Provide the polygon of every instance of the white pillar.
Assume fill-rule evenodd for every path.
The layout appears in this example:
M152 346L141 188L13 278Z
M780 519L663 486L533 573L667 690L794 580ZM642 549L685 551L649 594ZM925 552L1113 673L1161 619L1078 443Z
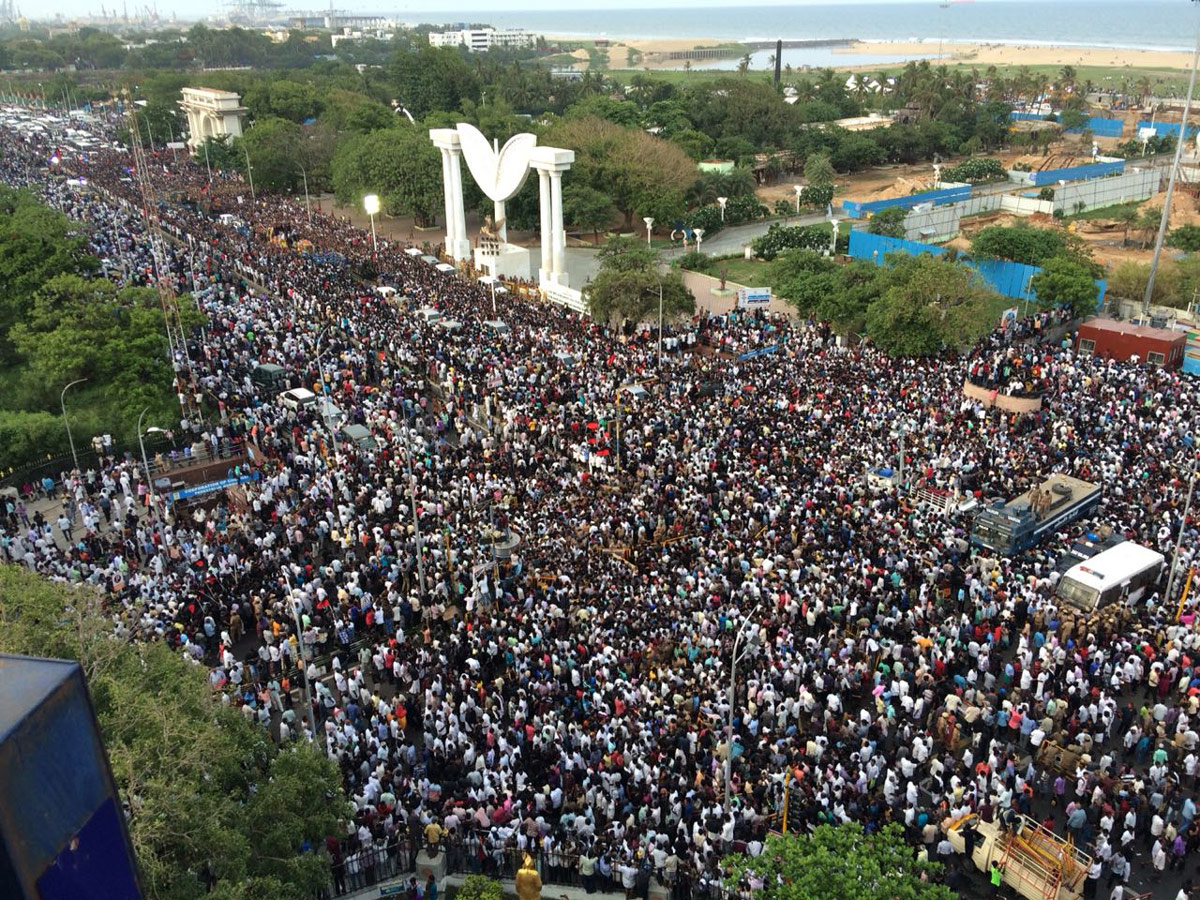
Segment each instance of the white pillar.
M450 167L450 154L448 149L441 147L442 161L442 170L444 190L446 235L445 242L446 251L450 254L456 235L456 225Z
M540 195L541 264L541 280L546 280L552 268L551 195L549 171L538 168Z
M563 222L562 195L562 172L554 169L550 174L551 204L551 223L553 243L552 248L552 267L555 281L562 283L565 270L565 236Z
M467 236L462 186L461 167L461 151L454 147L450 152L450 163L452 184L454 195L454 209L457 216L457 227L456 240L452 253L453 258L457 261L468 258L470 254L469 242Z

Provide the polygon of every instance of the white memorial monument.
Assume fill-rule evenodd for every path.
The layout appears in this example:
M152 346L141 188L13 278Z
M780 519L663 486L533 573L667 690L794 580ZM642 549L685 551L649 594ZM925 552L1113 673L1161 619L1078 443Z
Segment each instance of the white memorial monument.
M476 267L495 277L531 278L530 250L508 243L505 205L523 186L531 167L538 172L540 192L541 255L537 281L548 299L582 310L584 306L580 292L570 288L565 263L565 237L562 208L562 176L575 160L573 151L536 145L536 136L527 133L513 136L501 147L492 143L472 125L461 123L454 129L430 129L431 140L442 152L444 189L446 205L446 252L457 262L470 258L473 252L466 231L462 186L462 158L485 195L493 202L494 216L484 225L473 257Z
M240 102L240 95L234 92L223 91L204 88L183 88L181 92L183 99L178 103L188 119L189 137L187 143L189 150L193 152L209 137L216 138L223 136L238 137L242 135L242 118L248 111Z

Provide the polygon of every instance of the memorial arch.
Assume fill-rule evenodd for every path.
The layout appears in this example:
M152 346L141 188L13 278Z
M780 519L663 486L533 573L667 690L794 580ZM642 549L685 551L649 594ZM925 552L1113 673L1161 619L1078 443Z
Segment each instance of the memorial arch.
M222 136L237 137L242 136L242 118L248 111L240 102L240 95L236 93L203 88L185 88L181 91L183 98L178 104L187 117L189 134L187 142L189 150L194 152L208 137L217 138Z

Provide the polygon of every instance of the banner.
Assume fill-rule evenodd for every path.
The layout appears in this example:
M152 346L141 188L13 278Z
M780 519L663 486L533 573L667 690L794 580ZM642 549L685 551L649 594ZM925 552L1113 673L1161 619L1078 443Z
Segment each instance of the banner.
M260 480L260 473L256 471L239 476L227 478L217 481L202 484L172 492L169 496L169 502L175 502L219 491L235 485Z
M766 307L770 304L772 293L770 287L747 287L738 289L738 308L749 309Z

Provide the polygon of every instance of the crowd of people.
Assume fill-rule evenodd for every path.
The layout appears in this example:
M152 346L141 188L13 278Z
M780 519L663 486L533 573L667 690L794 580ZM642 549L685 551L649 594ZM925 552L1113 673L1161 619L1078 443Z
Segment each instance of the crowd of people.
M655 339L628 338L556 305L505 298L498 313L510 330L496 334L490 292L381 240L282 197L249 198L238 180L168 156L150 159L162 248L142 217L129 155L108 151L60 164L89 183L70 186L45 169L46 144L6 133L0 172L86 224L109 277L145 283L159 264L208 321L175 359L178 391L205 411L179 423L189 438L235 457L256 479L210 501L202 518L151 504L139 465L111 456L54 484L66 526L9 501L0 528L0 557L52 578L99 588L121 634L168 642L210 671L215 691L281 740L314 740L336 760L345 783L347 831L327 844L335 891L364 883L364 853L427 841L456 849L471 870L501 872L513 852L535 852L544 877L637 893L654 877L686 899L716 884L725 852L759 853L791 791L791 831L856 820L872 831L896 821L919 855L945 860L952 885L962 877L943 824L972 811L987 823L1024 813L1092 854L1088 896L1195 867L1200 637L1161 590L1105 619L1059 607L1054 563L1078 531L1102 525L1168 555L1183 528L1182 566L1192 563L1197 527L1183 518L1197 409L1195 389L1179 371L1080 356L1027 322L960 358L894 359L869 346L842 348L823 324L739 314L681 324L711 352L670 352L659 369ZM1011 559L969 549L965 521L867 485L866 470L895 463L900 450L923 483L946 491L1010 497L1058 470L1105 486L1097 515ZM1043 411L1017 417L963 396L965 377L1005 391L1041 391ZM268 362L334 405L291 409L250 376ZM1078 768L1063 772L1037 755L1044 741L1082 748ZM416 313L425 307L462 323L452 332ZM366 426L371 443L348 441L341 424ZM359 277L368 261L394 295ZM744 656L730 697L733 645ZM770 345L777 351L740 361L741 351Z

